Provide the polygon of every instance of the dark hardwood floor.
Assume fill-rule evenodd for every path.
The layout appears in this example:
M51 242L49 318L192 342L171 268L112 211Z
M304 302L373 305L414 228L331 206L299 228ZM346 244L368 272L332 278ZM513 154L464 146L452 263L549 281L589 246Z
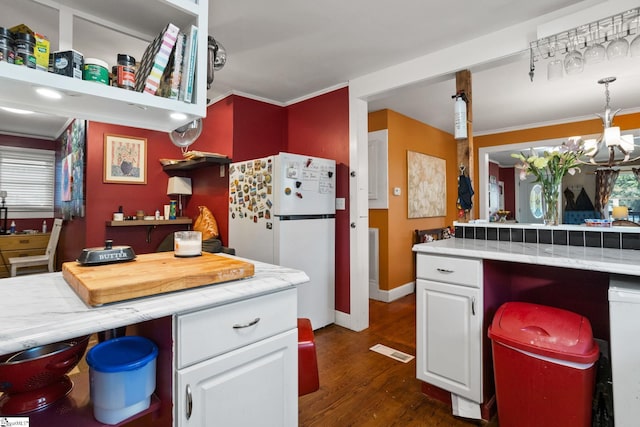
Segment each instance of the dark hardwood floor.
M369 426L445 426L449 427L490 426L497 424L459 418L451 415L451 409L441 402L429 398L422 393L420 383L416 378L416 361L403 363L369 350L374 345L379 343L415 356L415 293L390 303L370 300L370 327L362 332L355 332L335 325L331 325L315 331L315 336L320 378L320 390L299 398L299 425L303 427L320 426L324 427Z

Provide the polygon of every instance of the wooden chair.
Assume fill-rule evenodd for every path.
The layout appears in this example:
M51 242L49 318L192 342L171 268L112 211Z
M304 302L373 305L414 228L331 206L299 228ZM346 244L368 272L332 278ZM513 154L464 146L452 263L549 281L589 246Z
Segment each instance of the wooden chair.
M55 272L55 254L62 226L62 219L55 219L53 225L45 254L41 255L18 257L9 258L10 268L10 273L11 277L15 277L17 274L17 269L20 268L36 266L47 266L49 272Z

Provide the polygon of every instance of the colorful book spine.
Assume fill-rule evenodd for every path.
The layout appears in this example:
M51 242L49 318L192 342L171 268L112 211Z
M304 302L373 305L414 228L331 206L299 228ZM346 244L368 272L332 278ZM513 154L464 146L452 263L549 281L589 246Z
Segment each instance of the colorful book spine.
M197 55L198 37L198 28L192 25L187 37L183 61L182 83L180 89L180 99L188 103L192 103L195 78L195 72Z
M173 64L173 68L171 74L171 86L169 98L172 99L178 99L181 84L182 76L182 72L184 53L186 38L186 34L181 31L178 35L175 47L174 53Z
M146 78L144 92L154 95L158 89L163 74L175 45L179 30L179 28L173 24L169 23L163 34L161 43L154 59L153 65L149 74Z

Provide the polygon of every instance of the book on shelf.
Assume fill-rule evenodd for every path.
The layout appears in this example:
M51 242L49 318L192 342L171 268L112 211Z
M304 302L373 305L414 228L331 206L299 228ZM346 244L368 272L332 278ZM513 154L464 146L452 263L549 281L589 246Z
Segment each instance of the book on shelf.
M178 36L174 50L173 63L173 67L171 73L170 82L171 80L171 86L169 98L172 99L178 99L179 95L180 88L182 80L182 72L184 53L186 37L186 33L180 32Z
M198 27L191 25L190 29L186 34L186 41L184 53L182 72L182 82L181 80L179 99L191 104L193 99L193 95L195 76L196 61L197 57L198 37Z
M183 55L185 44L185 40L186 36L183 32L179 32L171 55L165 69L156 94L158 96L170 99L178 99L181 81L183 62Z
M145 92L154 95L157 91L175 45L179 30L179 28L170 22L163 30L147 47L143 55L138 72L138 77L136 80L136 90L140 92Z

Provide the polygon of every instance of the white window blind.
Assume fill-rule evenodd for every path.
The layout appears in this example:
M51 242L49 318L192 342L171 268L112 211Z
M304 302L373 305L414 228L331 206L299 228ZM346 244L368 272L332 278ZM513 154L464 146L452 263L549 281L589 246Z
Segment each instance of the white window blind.
M55 168L55 152L51 150L45 150L13 147L7 146L0 146L0 191L7 191L6 203L10 218L52 217L54 212Z

